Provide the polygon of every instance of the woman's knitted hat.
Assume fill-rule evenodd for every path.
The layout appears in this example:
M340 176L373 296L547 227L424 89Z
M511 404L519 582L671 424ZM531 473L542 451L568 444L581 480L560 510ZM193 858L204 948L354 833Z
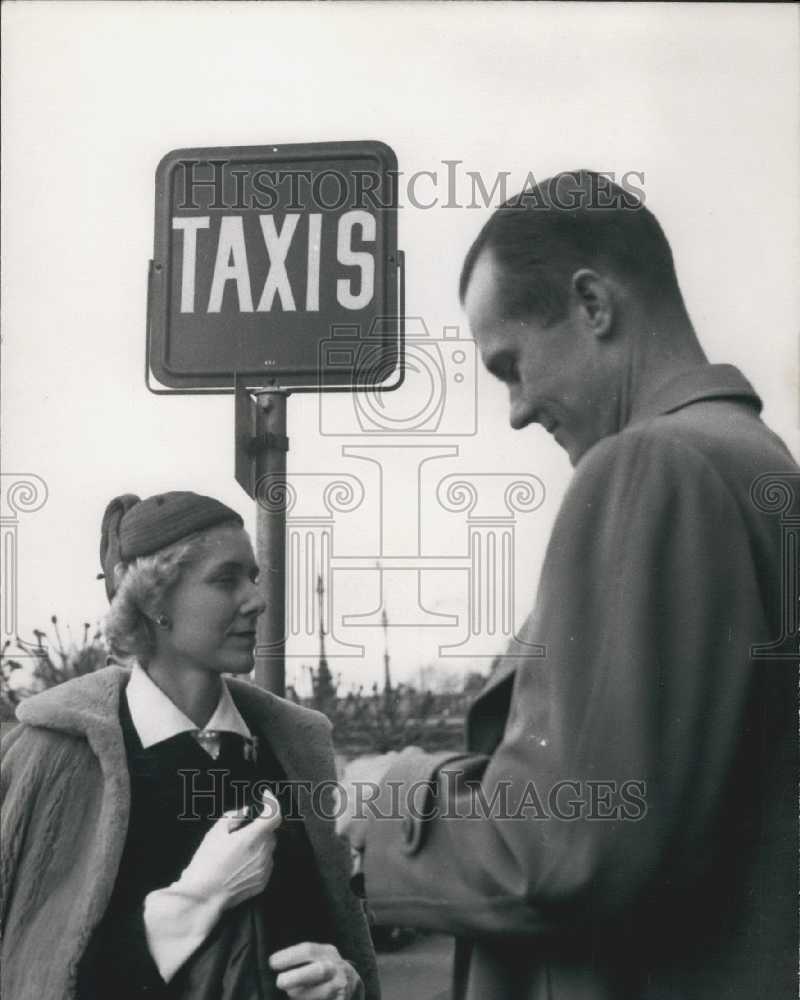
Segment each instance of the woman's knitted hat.
M141 556L149 555L195 532L204 530L225 522L234 521L243 527L243 521L240 515L218 500L188 491L175 491L153 496L143 500L132 494L124 494L113 499L106 507L101 526L100 559L108 598L112 599L116 590L114 572L115 566Z

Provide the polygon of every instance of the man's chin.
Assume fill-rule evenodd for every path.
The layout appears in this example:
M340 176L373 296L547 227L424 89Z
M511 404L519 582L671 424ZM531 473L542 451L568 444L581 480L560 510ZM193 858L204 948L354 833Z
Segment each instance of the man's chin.
M571 465L575 466L583 453L583 450L577 442L569 436L565 434L561 426L557 425L551 433L554 441L567 455Z
M570 464L574 468L583 457L588 452L606 436L604 435L598 435L589 440L577 441L573 440L566 442L563 446L569 458Z

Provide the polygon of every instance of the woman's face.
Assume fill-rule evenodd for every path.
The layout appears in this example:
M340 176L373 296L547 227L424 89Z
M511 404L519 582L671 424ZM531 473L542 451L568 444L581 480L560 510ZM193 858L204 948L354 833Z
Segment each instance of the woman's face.
M158 630L159 654L178 667L200 668L215 672L247 673L253 668L256 620L265 607L256 583L258 571L249 537L238 525L221 525L208 531L198 545L196 556L183 570L178 582L168 595L164 611L171 623L168 629Z

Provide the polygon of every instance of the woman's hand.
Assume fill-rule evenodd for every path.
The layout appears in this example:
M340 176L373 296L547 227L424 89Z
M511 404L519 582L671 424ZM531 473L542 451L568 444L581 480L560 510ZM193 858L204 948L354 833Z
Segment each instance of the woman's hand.
M353 966L342 958L334 945L305 942L279 951L269 957L270 968L279 973L276 986L297 1000L350 1000L355 996L362 981Z
M189 864L173 887L191 896L213 903L220 909L227 909L263 891L271 877L276 840L275 831L282 821L278 800L267 790L263 794L263 811L248 823L244 816L227 814L215 822L199 845Z

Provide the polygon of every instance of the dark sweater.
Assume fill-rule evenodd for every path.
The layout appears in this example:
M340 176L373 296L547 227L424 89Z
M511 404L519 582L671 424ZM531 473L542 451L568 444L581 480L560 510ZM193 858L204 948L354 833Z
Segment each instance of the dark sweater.
M190 958L169 984L164 984L147 946L143 918L144 896L177 880L215 819L224 812L255 803L265 783L280 800L284 821L279 829L272 877L260 900L259 944L269 953L302 941L330 941L334 940L314 858L302 821L297 819L286 777L270 748L261 740L256 762L245 760L242 737L224 732L219 759L213 760L187 732L143 750L124 695L119 710L131 783L131 812L124 850L111 901L81 963L78 995L81 1000L122 1000L145 997L162 1000L187 997L185 982L194 958ZM254 969L246 975L263 984L246 993L262 1000L279 995L270 972L264 982L264 962L259 960L260 973ZM243 920L242 907L253 909L252 901L225 913L212 937L224 936L226 925Z

